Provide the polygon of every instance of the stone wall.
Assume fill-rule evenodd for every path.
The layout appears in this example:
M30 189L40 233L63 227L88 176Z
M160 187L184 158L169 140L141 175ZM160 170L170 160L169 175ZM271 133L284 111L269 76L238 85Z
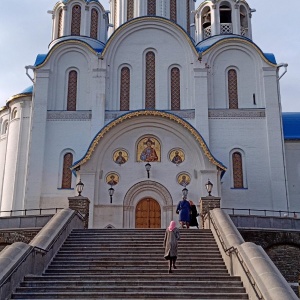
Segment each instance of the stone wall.
M240 228L239 230L244 239L248 242L252 242L261 246L266 252L280 271L285 278L289 283L297 283L299 278L300 270L300 231L284 230L260 229L250 229Z

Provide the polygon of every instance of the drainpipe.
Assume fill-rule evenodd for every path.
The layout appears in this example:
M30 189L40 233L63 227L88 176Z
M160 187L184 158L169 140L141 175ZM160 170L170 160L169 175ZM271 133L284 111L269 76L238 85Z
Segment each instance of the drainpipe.
M31 65L27 65L29 66L25 66L26 72L26 74L33 83L34 83L34 80L30 75L28 71L29 69L34 70L37 68Z
M286 195L286 199L287 211L291 210L290 209L289 200L288 183L287 178L286 161L284 143L283 123L282 118L282 111L281 100L280 87L279 82L282 77L287 73L287 69L288 65L287 63L281 63L277 65L277 89L279 104L280 124L281 131L282 149L283 159L284 175L285 185ZM280 76L279 74L280 68L281 68L284 67L284 70L282 74Z

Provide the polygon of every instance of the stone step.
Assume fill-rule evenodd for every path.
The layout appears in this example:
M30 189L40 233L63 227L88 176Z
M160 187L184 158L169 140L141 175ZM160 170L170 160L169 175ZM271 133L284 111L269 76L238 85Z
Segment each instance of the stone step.
M78 268L83 269L90 268L88 269L109 268L113 268L111 269L120 268L126 268L130 269L135 268L141 269L142 268L156 269L161 268L169 263L166 261L146 261L148 260L142 261L111 261L106 261L96 262L70 262L72 263L66 262L52 262L50 267L50 269L61 268L69 269L72 268ZM188 264L178 262L177 265L178 268L198 269L203 268L220 269L225 268L224 262L213 263L207 262L195 262Z
M130 299L147 299L151 300L164 299L178 299L182 300L199 299L204 300L208 299L217 300L223 300L227 299L232 300L239 299L237 300L249 299L247 294L243 293L229 293L225 294L221 291L208 294L207 292L201 293L189 293L187 295L178 291L171 292L159 292L155 293L151 292L147 293L143 292L139 293L123 292L118 293L118 292L97 293L85 292L78 294L78 292L49 293L41 293L37 292L28 294L29 293L14 293L11 299L74 299L78 299L82 300L89 299L109 299L113 300Z
M97 275L98 273L110 275L111 274L160 274L164 274L167 270L167 264L166 267L166 271L161 268L135 268L137 267L131 268L106 268L102 267L96 268L98 267L88 268L76 268L74 267L69 269L63 268L54 268L50 266L47 270L45 270L44 274L68 274L73 275L80 274ZM205 275L209 274L210 275L217 275L228 274L227 268L223 267L214 269L210 268L207 269L203 268L199 269L181 268L176 270L176 273L181 274L186 274Z
M108 263L114 265L119 265L138 264L145 264L150 265L157 264L166 263L166 260L162 260L160 256L160 260L154 260L153 258L149 258L145 261L145 257L138 258L134 257L125 257L127 258L119 257L109 257L109 260L107 257L94 259L88 258L87 259L70 257L61 259L57 258L53 259L51 266L52 265L66 264L83 265L93 265L103 263ZM208 260L200 258L193 260L182 258L177 260L177 266L186 266L192 263L196 265L201 266L208 264L211 265L224 264L222 258L212 260Z
M170 274L168 272L168 262L163 257L164 253L163 242L165 229L146 230L126 229L93 229L91 230L74 230L62 246L55 258L41 276L26 276L23 282L12 295L12 299L107 299L115 300L136 299L178 299L182 300L195 299L213 299L218 300L233 299L249 299L239 277L230 276L210 230L180 230L181 234L178 249L177 269Z
M83 259L87 259L91 260L98 259L105 259L109 258L126 260L131 259L136 260L145 259L145 253L134 253L134 255L128 255L122 256L118 253L105 252L97 253L89 253L88 258L86 253L80 252L75 253L71 251L62 251L56 255L54 260L57 259L59 260L70 259L78 260ZM207 253L200 256L196 253L190 254L189 256L183 255L185 256L179 256L180 260L190 261L199 260L212 260L219 259L223 260L221 255L218 251L214 253ZM147 253L147 259L162 259L164 252L165 251L161 250L156 253Z
M20 284L21 287L45 287L49 285L57 287L68 287L69 289L73 287L84 286L111 286L109 287L121 286L125 287L130 286L161 286L164 281L160 280L152 280L148 278L143 279L131 280L124 278L124 280L118 280L120 279L112 280L111 278L99 281L97 280L84 280L78 281L66 280L62 280L58 281L51 278L51 282L44 281L40 280L26 280ZM189 287L200 286L220 288L225 287L242 287L242 283L240 281L210 280L212 281L206 280L182 280L172 280L168 282L168 286L172 286L174 289L174 286ZM170 278L165 278L165 280L169 280Z
M128 247L130 246L118 245L112 245L108 244L106 245L91 245L87 246L83 245L63 246L62 245L61 250L91 250L89 249L98 250L104 250L102 249L117 251L121 251L128 250L128 248L131 248L137 250L148 250L149 253L153 250L164 250L162 245L158 246L151 246L139 245ZM178 251L182 250L183 252L188 253L195 251L199 252L200 251L208 252L211 251L219 251L218 247L216 246L210 246L206 247L200 246L192 246L187 248L187 246L182 245L178 245Z
M107 244L134 245L142 244L147 245L155 245L160 246L163 244L163 240L139 240L141 241L129 239L125 240L110 239L112 240L106 239L101 239L97 240L87 240L83 242L88 245ZM207 246L216 245L214 241L205 241L201 240L201 241L192 240L188 242L189 246L194 246L195 244L199 246ZM78 240L68 240L70 241L66 241L64 245L75 245L82 244L82 241ZM187 241L180 240L178 245L182 244L186 244L187 242Z
M183 280L186 282L191 281L195 281L199 282L204 281L240 281L240 277L236 276L230 276L228 273L224 274L213 274L211 275L207 274L203 275L193 274L186 274L183 278L181 274L171 273L173 274L159 274L111 274L108 279L107 274L86 275L70 274L66 275L60 274L55 275L55 279L53 274L41 275L43 276L27 275L24 279L24 281L31 281L29 280L38 281L50 281L61 280L66 281L70 280L75 281L94 281L98 282L106 280L121 281L128 281L137 282L140 280L149 280L152 282L156 281L161 282L170 281L171 277L173 283L174 282Z
M63 287L52 285L45 287L19 287L16 289L16 293L62 293L72 289L72 293L75 292L79 293L83 292L98 293L103 293L112 292L112 288L115 293L126 293L130 292L131 294L140 293L157 293L161 292L163 293L170 292L174 292L174 286L170 286L169 284L162 285L158 286L133 286L129 285L125 286L108 286L104 285L98 286L78 286L74 285ZM193 286L180 286L180 293L213 293L220 287L216 286L211 287L209 286ZM244 293L244 287L226 287L222 287L222 293Z

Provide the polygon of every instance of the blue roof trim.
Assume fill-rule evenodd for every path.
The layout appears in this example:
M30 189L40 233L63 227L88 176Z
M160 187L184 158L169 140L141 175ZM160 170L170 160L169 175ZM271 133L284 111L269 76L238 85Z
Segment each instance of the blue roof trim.
M196 48L198 52L202 53L210 48L222 40L227 39L235 39L244 40L249 42L259 49L259 50L269 62L273 64L277 64L276 59L273 53L265 53L250 39L246 37L238 35L232 34L228 34L224 35L216 35L206 39L200 42L196 45Z
M37 66L43 63L45 60L48 54L38 54L36 58L36 60L34 64L34 66Z
M33 85L29 87L28 87L21 92L20 94L29 94L33 92Z
M103 131L105 127L112 123L117 119L125 115L130 114L135 112L146 111L148 110L133 110L128 112L127 112L119 116L118 118L114 119L105 125L95 136L89 145L86 152L85 153L80 159L73 163L73 165L69 168L71 168L81 162L87 154L94 141L99 134ZM214 155L211 152L206 142L202 136L196 128L187 121L181 117L177 115L166 110L156 110L158 111L167 113L171 115L173 115L187 123L198 133L201 137L207 148L210 152L213 158L221 165L225 168L227 169L227 168L223 163L216 159ZM223 176L225 173L224 169L221 176ZM75 170L72 170L74 174L75 174Z
M283 129L284 139L287 140L300 140L300 112L284 112L283 114L282 112Z
M35 67L40 65L44 62L51 51L51 50L46 54L38 54L36 58L36 60L34 64ZM98 53L102 53L103 50L105 45L101 48L93 48L87 43L81 40L77 39L70 39L66 40L63 40L56 44L57 45L66 41L79 41L87 45L91 48L96 52Z

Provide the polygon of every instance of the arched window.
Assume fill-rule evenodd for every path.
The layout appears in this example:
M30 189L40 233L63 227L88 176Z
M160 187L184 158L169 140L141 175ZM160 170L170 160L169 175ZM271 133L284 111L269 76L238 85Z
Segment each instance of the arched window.
M229 109L238 109L238 93L237 78L237 74L236 70L232 69L231 68L228 72L228 93L229 105Z
M190 0L186 0L186 10L187 26L187 33L190 34L190 16L191 12L190 5Z
M72 180L72 173L70 169L73 163L73 154L71 153L66 153L63 158L63 162L62 177L62 184L61 188L64 189L69 189L71 188Z
M243 169L243 167L242 156L240 152L234 152L232 155L232 161L233 179L233 187L236 188L244 188Z
M174 22L178 21L177 20L177 0L170 0L170 20Z
M14 109L12 112L11 118L14 119L17 117L17 109Z
M133 19L134 17L134 0L127 0L127 20Z
M71 31L71 35L80 35L81 17L81 7L78 5L74 5L72 9L72 14Z
M171 110L180 110L180 72L179 68L175 67L171 69Z
M145 85L145 109L155 109L155 96L156 92L155 79L155 53L151 51L148 51L146 55L146 72L145 76L146 80Z
M156 15L156 0L148 0L147 5L147 14L148 16L155 15Z
M121 69L120 88L120 110L123 111L127 111L129 110L130 96L130 70L128 67L124 67Z
M59 12L58 17L58 37L62 37L63 35L63 11L62 8Z
M94 39L97 39L98 37L98 12L94 7L91 11L91 20L90 33L90 37Z
M77 94L77 72L74 70L73 70L69 72L68 82L68 86L67 105L67 110L70 111L74 111L76 110Z
M2 128L2 134L7 134L8 128L8 121L5 121Z

